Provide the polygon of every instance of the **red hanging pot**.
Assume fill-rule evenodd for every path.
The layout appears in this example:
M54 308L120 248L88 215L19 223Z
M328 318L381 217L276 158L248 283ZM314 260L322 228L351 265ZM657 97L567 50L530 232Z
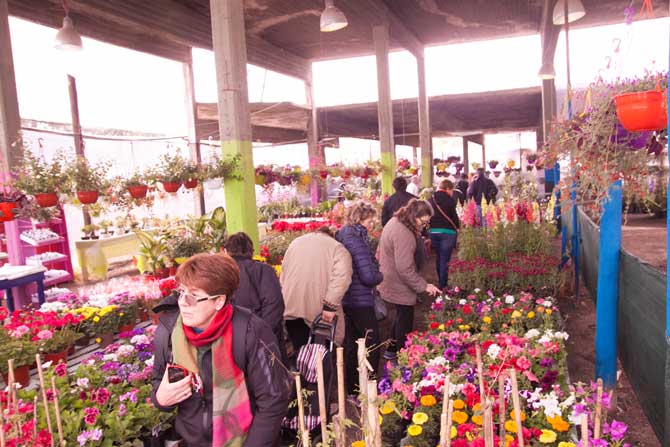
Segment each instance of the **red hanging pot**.
M184 184L185 188L189 189L193 189L197 187L198 185L198 180L196 179L189 179L184 182Z
M96 203L99 197L99 192L97 191L77 191L77 196L79 200L82 204L92 204Z
M18 202L0 202L0 213L2 214L0 217L0 222L6 222L14 220L14 215L13 210L18 207Z
M162 182L164 188L167 193L176 193L179 189L181 185L181 182Z
M143 198L147 196L148 186L143 184L138 184L140 185L136 185L128 186L128 190L132 198L137 199Z
M632 132L643 131L663 130L667 125L666 91L646 91L618 95L614 97L618 117L621 123L627 130Z
M35 198L39 206L44 207L49 207L54 206L58 204L58 195L54 192L49 192L47 193L38 193L34 195Z

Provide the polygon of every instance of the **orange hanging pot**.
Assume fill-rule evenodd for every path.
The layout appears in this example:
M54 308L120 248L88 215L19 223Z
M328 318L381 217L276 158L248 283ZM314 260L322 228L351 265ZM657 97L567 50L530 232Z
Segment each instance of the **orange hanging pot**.
M181 185L181 182L162 182L164 190L168 193L176 193L179 189Z
M614 97L616 108L618 118L625 129L632 132L643 131L651 131L664 129L667 125L667 118L666 91L659 91L653 90L651 91L637 92L618 95Z
M18 202L0 202L0 222L6 222L14 220L15 216L13 210L18 207Z
M136 185L132 185L127 188L132 198L137 199L143 198L146 197L148 190L148 186L143 184L140 184Z
M198 185L198 179L189 179L185 181L184 182L184 187L187 189L193 189L197 187Z
M34 195L37 202L40 207L49 207L54 206L58 204L58 197L56 192L50 192L46 193L38 193Z
M77 196L79 201L84 205L96 203L99 197L99 192L97 191L77 191Z

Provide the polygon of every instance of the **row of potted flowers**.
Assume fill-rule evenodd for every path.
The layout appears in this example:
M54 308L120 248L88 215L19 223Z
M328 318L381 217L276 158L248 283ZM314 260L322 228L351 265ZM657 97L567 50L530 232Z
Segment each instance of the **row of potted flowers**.
M308 185L314 180L318 180L322 181L328 178L341 178L345 180L355 177L365 180L377 177L383 170L381 163L377 161L369 161L364 165L358 166L346 167L340 164L336 164L309 169L304 169L296 165L286 165L282 166L274 165L261 165L256 167L255 172L255 181L257 185L264 186L269 186L276 182L283 186L288 186L296 183L304 186Z

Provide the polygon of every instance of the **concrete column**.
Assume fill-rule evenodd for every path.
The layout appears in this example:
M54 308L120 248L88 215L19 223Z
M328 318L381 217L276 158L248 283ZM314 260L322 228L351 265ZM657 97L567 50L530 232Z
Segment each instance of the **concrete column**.
M310 170L320 166L325 165L325 153L324 148L319 146L319 134L318 111L315 104L313 80L311 71L309 72L305 81L305 89L307 106L311 108L311 114L308 121L307 132L307 140L309 163ZM311 202L312 206L316 206L321 199L321 185L317 176L312 179L310 188L311 196Z
M418 85L418 113L421 153L421 181L423 187L433 187L433 162L432 139L430 123L429 100L427 95L426 86L425 57L417 57Z
M378 95L378 109L379 135L381 151L381 161L384 168L382 175L382 194L393 194L392 183L394 177L395 167L395 147L393 121L393 115L390 85L390 75L388 58L389 54L389 34L387 26L375 26L373 29L373 36L376 56Z
M223 156L240 155L240 163L237 173L241 179L227 178L224 184L229 233L244 231L250 236L257 251L259 240L255 190L252 140L247 81L247 55L244 18L243 0L210 0L210 6L212 25L212 37L217 77L219 127Z
M197 103L195 93L193 65L192 60L183 63L184 91L184 100L187 113L187 121L188 141L190 160L201 163L201 154L200 135L197 124L198 120L197 115ZM194 212L196 216L202 216L206 211L204 193L201 187L194 190Z

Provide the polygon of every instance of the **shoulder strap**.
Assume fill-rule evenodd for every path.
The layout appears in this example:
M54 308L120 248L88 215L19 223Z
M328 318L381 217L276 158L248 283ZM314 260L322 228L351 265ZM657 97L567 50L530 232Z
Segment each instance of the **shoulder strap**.
M440 213L445 219L449 221L450 224L454 227L454 231L458 232L458 228L451 218L444 212L437 202L437 201L434 196L433 198L433 202Z
M251 312L248 310L234 305L234 308L232 320L233 338L232 345L233 351L233 357L235 362L240 369L244 371L246 367L247 360L246 355L246 338L248 325L251 318Z

